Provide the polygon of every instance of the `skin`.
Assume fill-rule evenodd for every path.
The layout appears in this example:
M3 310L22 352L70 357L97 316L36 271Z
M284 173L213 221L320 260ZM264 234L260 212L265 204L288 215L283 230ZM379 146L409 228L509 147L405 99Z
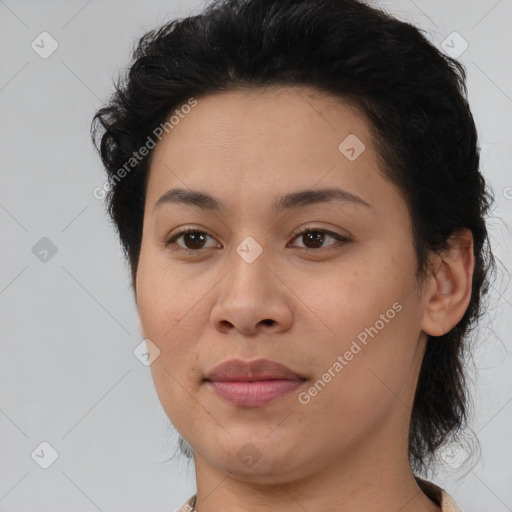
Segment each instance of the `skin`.
M473 268L471 233L463 232L443 258L433 254L434 274L419 288L409 212L399 189L385 179L366 119L347 104L306 87L282 87L271 90L240 90L198 98L198 105L155 147L148 184L140 259L136 277L136 299L142 335L158 347L160 354L150 367L158 395L169 420L194 449L198 512L255 511L433 512L441 510L417 487L407 459L407 433L415 388L428 334L444 335L460 320L469 303ZM261 357L280 362L307 379L300 389L259 408L241 408L225 401L203 382L206 373L222 362L234 358L253 360ZM371 207L340 201L314 204L275 214L270 207L274 198L286 192L336 186L362 197ZM354 357L305 405L297 397L319 380L365 328L372 326L397 302L402 308ZM166 203L154 210L154 205L165 192L175 186L207 192L225 203L225 211L213 211L188 205ZM352 162L337 147L351 133L365 143L365 150ZM310 226L350 238L344 244L324 233L323 242L312 243L306 236L295 236L296 230ZM264 251L250 264L235 250L250 235ZM178 229L190 226L208 235L200 239L183 236L166 246ZM237 456L248 442L260 458L250 466Z

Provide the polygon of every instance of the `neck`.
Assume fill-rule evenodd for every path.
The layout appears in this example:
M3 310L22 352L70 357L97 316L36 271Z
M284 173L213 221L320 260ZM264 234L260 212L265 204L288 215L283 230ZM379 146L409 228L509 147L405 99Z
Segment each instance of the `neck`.
M406 447L402 450L390 449L391 444L383 442L387 436L381 438L362 447L341 453L333 453L330 457L309 465L307 469L299 467L289 471L272 473L272 469L264 466L258 471L243 475L215 470L196 453L194 457L196 465L197 495L195 508L197 512L289 512L321 510L325 512L398 512L440 512L440 508L419 487L409 465Z

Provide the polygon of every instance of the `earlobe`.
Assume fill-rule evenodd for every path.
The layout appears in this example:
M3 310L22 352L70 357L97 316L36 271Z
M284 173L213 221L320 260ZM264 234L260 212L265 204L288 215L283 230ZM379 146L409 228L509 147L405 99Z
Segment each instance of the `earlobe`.
M433 255L437 260L431 275L426 300L426 307L422 324L422 330L431 336L442 336L451 330L462 318L469 304L471 298L472 280L474 268L473 239L471 231L466 228L455 233L450 237L448 249L439 254Z

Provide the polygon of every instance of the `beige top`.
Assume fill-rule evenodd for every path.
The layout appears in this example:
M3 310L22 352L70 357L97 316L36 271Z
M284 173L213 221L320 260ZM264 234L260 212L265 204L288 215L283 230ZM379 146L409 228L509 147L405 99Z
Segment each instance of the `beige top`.
M441 488L431 482L415 477L418 484L422 491L435 503L440 506L442 512L462 512L453 499L448 493ZM181 507L176 512L191 512L195 510L196 495L194 495Z

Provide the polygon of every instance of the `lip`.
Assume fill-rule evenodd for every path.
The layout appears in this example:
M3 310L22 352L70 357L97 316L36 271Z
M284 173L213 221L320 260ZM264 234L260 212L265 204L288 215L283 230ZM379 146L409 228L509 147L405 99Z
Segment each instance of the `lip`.
M213 381L234 382L253 382L267 380L300 380L304 378L286 366L271 360L265 359L260 359L249 361L244 361L240 359L233 359L224 362L214 368L211 372L206 375L205 380Z
M245 361L238 359L233 359L216 366L213 371L206 375L204 380L218 395L234 405L249 407L256 407L265 405L295 390L302 385L306 379L280 363L266 359L261 359L250 361Z

